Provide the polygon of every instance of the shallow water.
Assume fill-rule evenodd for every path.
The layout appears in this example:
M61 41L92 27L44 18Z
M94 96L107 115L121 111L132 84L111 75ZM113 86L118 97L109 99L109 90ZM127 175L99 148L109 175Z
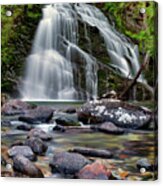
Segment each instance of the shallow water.
M97 132L86 131L82 132L83 131L78 132L79 129L76 129L76 132L72 130L63 133L51 131L55 124L41 124L39 125L35 125L35 127L39 127L47 132L50 132L54 137L52 141L48 142L48 149L45 156L39 156L36 163L42 170L46 178L47 177L60 177L60 176L52 174L49 166L49 162L53 155L54 151L66 151L71 149L74 147L89 147L99 149L107 149L112 151L114 156L112 159L90 158L93 159L98 159L110 168L110 166L115 170L122 169L129 172L129 176L128 179L134 179L139 180L143 178L139 171L136 167L136 163L138 159L143 158L148 158L153 164L156 157L156 150L157 152L155 141L156 134L153 130L147 131L136 131L128 133L121 135L114 135ZM27 133L16 129L16 122L13 122L13 125L10 127L6 127L2 126L1 131L2 129L2 147L9 147L14 142L18 140L23 141L26 139ZM152 179L153 173L149 179ZM5 168L1 169L4 170Z

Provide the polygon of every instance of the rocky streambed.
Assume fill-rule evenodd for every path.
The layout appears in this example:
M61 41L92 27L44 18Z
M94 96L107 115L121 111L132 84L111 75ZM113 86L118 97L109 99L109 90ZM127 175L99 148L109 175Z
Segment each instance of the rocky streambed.
M91 179L146 180L154 180L157 176L157 159L156 161L157 146L156 142L157 128L154 124L154 120L152 111L144 107L118 101L119 100L108 100L92 101L85 104L61 104L57 103L39 105L26 103L19 100L11 100L2 106L1 128L2 132L1 134L2 140L1 151L2 149L1 160L2 167L1 172L2 176L10 177L41 177L64 178Z

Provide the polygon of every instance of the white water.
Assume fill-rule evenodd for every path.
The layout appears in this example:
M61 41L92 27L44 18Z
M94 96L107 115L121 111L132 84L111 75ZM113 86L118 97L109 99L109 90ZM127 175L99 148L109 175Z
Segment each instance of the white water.
M80 3L78 4L57 4L45 6L43 9L43 17L40 22L35 37L31 54L27 59L27 64L25 77L22 94L23 99L30 100L53 100L51 99L60 100L69 100L92 99L96 99L98 94L97 89L98 85L97 68L96 58L82 50L78 45L78 23L79 17L85 24L85 36L89 42L88 43L88 49L91 45L87 32L86 24L93 27L96 27L99 31L104 40L108 54L108 56L111 60L111 65L119 70L122 76L126 77L133 78L139 69L139 64L137 52L134 45L130 44L125 37L119 34L109 23L107 19L101 11L95 7L87 4ZM74 56L78 56L84 65L85 82L84 91L80 92L83 88L81 82L75 83L76 75L80 73L77 62L73 63ZM138 81L144 81L142 75Z

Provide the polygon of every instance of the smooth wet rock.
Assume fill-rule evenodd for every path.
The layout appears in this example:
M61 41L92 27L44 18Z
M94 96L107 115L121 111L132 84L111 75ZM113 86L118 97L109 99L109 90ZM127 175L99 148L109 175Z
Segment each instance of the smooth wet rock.
M21 155L18 155L14 157L13 160L13 168L14 170L26 175L32 178L43 178L44 176L40 169L33 163L28 159L25 157Z
M18 130L29 131L33 128L33 127L27 124L21 124L16 127Z
M108 180L108 176L109 177L111 173L109 172L107 172L107 170L105 166L97 162L95 162L89 165L87 165L81 169L77 175L77 178L82 179L93 179Z
M125 130L119 127L118 127L112 123L110 122L106 122L100 125L92 126L91 125L91 129L93 129L93 130L102 132L110 134L118 134L116 135L121 134L122 134L126 131Z
M66 130L64 126L59 125L55 125L57 126L53 127L53 131L65 132L65 130Z
M51 162L50 163L50 167L52 168L52 172L54 173L58 172L62 174L66 174L71 175L76 173L83 168L86 164L90 163L90 161L83 156L77 153L61 152L56 152Z
M78 120L77 114L71 114L63 113L59 112L61 113L55 113L53 117L53 121L54 119L55 121L58 125L67 126L80 126L80 124Z
M26 110L30 109L31 107L32 106L27 103L20 100L14 99L15 100L10 100L2 106L1 113L5 115L11 115L24 114Z
M153 170L153 166L152 165L147 158L143 158L139 160L138 160L136 164L138 169L140 170L141 168L145 168L147 172L148 171L152 171Z
M97 149L91 148L81 147L78 147L71 149L70 152L74 152L79 153L86 156L97 157L105 158L109 158L113 157L113 155L110 151L106 150Z
M21 121L32 124L36 124L49 122L53 115L53 109L46 106L38 106L40 107L36 107L35 109L28 110L25 115L19 117L19 121Z
M24 156L29 159L29 160L34 161L36 160L36 156L33 152L31 148L28 146L14 146L8 150L8 155L12 158L13 158L18 155L20 155Z
M29 138L32 137L36 137L37 139L37 137L43 140L44 141L48 141L52 139L52 136L48 133L47 133L39 128L35 128L30 131L29 132L27 137Z
M39 155L43 155L46 151L48 147L47 146L41 139L37 137L38 138L34 137L32 137L30 138L25 141L25 145L29 146L33 151L35 154Z

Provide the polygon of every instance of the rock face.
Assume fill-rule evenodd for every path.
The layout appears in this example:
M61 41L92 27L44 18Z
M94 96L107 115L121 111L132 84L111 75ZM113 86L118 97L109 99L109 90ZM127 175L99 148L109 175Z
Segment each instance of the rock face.
M101 164L97 162L95 162L89 165L87 165L81 169L77 175L77 178L82 179L96 179L107 180L109 175L111 174L107 172L107 170L104 165Z
M35 128L33 129L30 131L29 131L28 135L29 139L30 137L34 137L42 139L44 141L48 141L52 139L52 136L39 128Z
M14 170L26 175L33 178L42 178L44 177L43 174L39 168L34 165L34 163L33 163L28 159L25 157L21 155L18 155L14 157L13 160L13 168Z
M35 154L39 155L43 155L46 151L48 147L47 146L40 138L32 137L30 138L25 141L25 145L26 145L30 147L31 147L31 148Z
M113 156L111 152L107 150L103 150L90 148L78 147L75 148L69 151L74 152L76 152L86 156L96 157L107 158L111 158Z
M91 129L102 132L110 134L122 134L126 131L125 130L119 127L118 127L112 123L110 122L106 122L100 125L92 126L91 125Z
M152 171L154 168L151 164L147 158L143 158L137 161L137 167L140 171L141 168L145 168L147 172L148 171Z
M62 113L61 112L59 113L54 114L53 119L54 120L55 120L57 124L64 126L80 126L80 123L79 123L77 114L74 114Z
M28 146L14 146L8 150L8 155L13 158L14 157L18 155L21 155L27 158L32 161L36 160L36 156L33 152L31 148Z
M97 124L107 122L111 122L115 124L117 126L122 128L137 129L148 128L148 126L151 120L151 112L148 110L138 106L132 105L127 103L114 100L102 100L98 101L91 101L87 103L82 107L78 110L78 119L84 123L85 124Z
M81 169L87 164L91 162L83 156L79 154L75 153L62 152L58 152L56 153L55 153L53 158L51 162L50 163L51 169L52 167L52 172L58 172L62 174L65 174L72 175L76 173Z
M40 107L36 107L35 109L28 110L24 116L20 116L19 119L21 121L26 122L31 124L35 124L40 123L47 122L52 118L53 114L53 109L45 106L38 106Z
M16 100L10 100L2 106L1 113L5 115L13 115L20 114L24 114L26 110L31 108L31 104L30 106L28 103L20 101L21 100L14 99Z

